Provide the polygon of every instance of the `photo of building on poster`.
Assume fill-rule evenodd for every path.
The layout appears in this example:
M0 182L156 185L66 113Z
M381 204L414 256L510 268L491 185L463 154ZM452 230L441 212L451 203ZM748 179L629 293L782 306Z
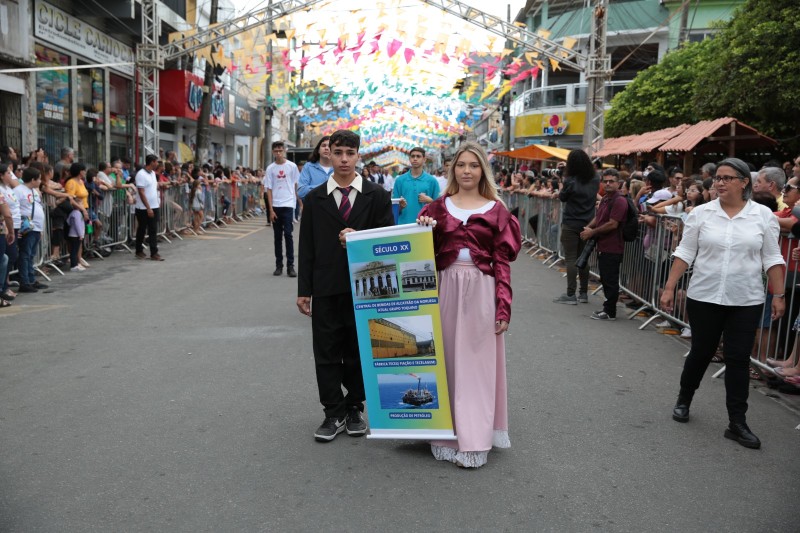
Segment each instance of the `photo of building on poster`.
M435 373L406 373L402 374L376 374L381 408L385 410L396 409L423 409L428 410L439 409L438 391Z
M399 317L368 319L370 340L373 359L416 357L435 357L435 345L433 337L433 325L431 315L421 315Z
M391 298L400 298L396 263L392 261L371 261L366 263L355 263L350 265L351 273L351 287L355 300L367 300Z
M436 290L436 271L434 261L427 261L405 262L400 264L402 290L405 293L432 290Z

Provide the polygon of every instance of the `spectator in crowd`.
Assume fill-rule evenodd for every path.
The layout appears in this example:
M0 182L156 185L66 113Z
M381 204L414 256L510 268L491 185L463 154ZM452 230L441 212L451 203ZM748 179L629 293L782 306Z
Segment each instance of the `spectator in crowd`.
M64 241L64 225L68 216L77 203L72 196L66 193L62 185L54 179L54 169L50 165L36 162L30 165L40 171L42 176L40 191L43 195L50 218L50 236L51 256L54 260L54 264L58 267L63 266L61 259L61 246Z
M602 309L592 313L591 318L597 320L616 320L616 308L619 295L619 272L624 250L624 241L622 233L623 226L628 214L628 202L619 192L620 183L618 170L610 168L603 171L601 180L604 187L604 195L597 209L596 215L581 232L580 237L585 241L595 239L596 243L599 274L605 297Z
M394 179L390 172L388 168L382 168L382 176L379 181L379 184L383 186L384 190L391 193L393 189L394 185Z
M679 184L684 178L684 174L682 168L678 166L674 166L669 169L668 176L668 189L673 197L677 194Z
M9 164L18 160L17 154L14 148L10 146L2 146L0 149L0 162L4 164Z
M299 178L297 193L300 200L303 200L308 193L314 188L326 183L333 171L332 164L330 157L330 145L329 147L330 136L323 136L313 150L308 162L304 165Z
M436 179L439 185L440 192L440 196L444 195L446 190L449 176L450 169L452 162L452 157L448 156L444 158L443 165L440 175L436 176Z
M10 206L8 204L5 195L0 192L0 232L0 281L0 286L5 282L8 270L9 259L6 253L7 246L13 244L16 238ZM3 291L0 295L0 308L9 307L16 296Z
M67 220L67 226L68 228L67 237L70 259L70 271L75 272L81 272L87 269L80 263L80 259L82 251L82 243L85 236L85 221L81 211L77 209L73 209Z
M581 269L577 269L576 262L586 243L579 237L582 230L594 218L597 194L599 190L600 179L595 173L595 169L588 155L582 150L573 150L568 154L564 175L564 181L559 192L559 198L563 205L563 215L561 229L561 243L564 254L567 273L567 292L552 300L556 303L575 305L580 302L588 304L588 284L589 272L588 265ZM580 286L578 290L577 277L580 277Z
M685 220L691 210L698 205L705 203L702 194L702 183L696 182L691 178L683 178L678 184L676 191L676 195L670 199L650 206L649 212L656 214L664 214L672 216L680 217Z
M431 441L431 447L434 458L452 462L462 467L476 468L486 464L491 447L509 448L504 333L508 328L511 307L510 262L515 259L520 249L521 238L519 224L501 202L492 178L491 169L483 149L475 143L467 142L461 144L455 155L453 167L445 196L424 207L420 213L419 224L433 226L434 248L436 265L439 275L443 341L451 409L457 441ZM487 313L485 309L494 309L493 313Z
M726 368L725 376L726 404L730 423L724 436L748 448L759 448L761 443L746 424L750 354L764 301L764 291L761 272L766 271L771 287L783 287L784 261L778 245L779 228L774 216L764 207L751 201L752 185L748 166L737 158L728 158L718 164L715 179L719 199L695 208L687 219L681 241L674 254L675 259L660 300L661 307L670 313L673 309L674 294L678 281L692 264L693 268L687 294L687 309L692 330L692 347L684 365L677 402L673 410L673 418L679 422L687 422L693 397L722 337ZM773 293L772 318L777 319L784 314L784 295Z
M87 170L84 164L75 162L71 164L68 170L70 176L64 185L66 194L75 198L75 202L74 208L80 211L86 224L91 222L91 213L89 207L89 193L84 180L87 174ZM82 247L79 247L77 253L78 261L80 265L87 268L91 265L82 257ZM70 249L70 255L73 250Z
M45 216L44 208L39 190L41 175L38 169L32 168L26 168L22 174L22 183L12 190L19 204L19 209L23 222L27 218L30 224L30 230L23 234L24 228L18 229L19 243L19 258L20 292L37 292L41 289L46 289L48 286L36 280L34 262L42 232L44 228Z
M76 160L77 155L72 147L64 147L61 151L61 158L54 166L55 175L56 179L61 180L70 167Z
M6 272L6 276L0 281L2 286L2 293L7 300L12 300L16 293L10 288L11 284L8 274L10 271L15 269L18 261L19 239L18 233L21 223L20 203L12 190L19 185L17 181L13 176L12 169L12 165L5 163L0 163L0 192L4 197L8 205L11 212L13 229L15 235L15 239L7 245L6 252L9 261Z
M204 180L201 176L192 183L189 197L189 201L192 209L192 228L195 233L201 232L201 224L204 219L205 199Z
M331 156L334 170L326 185L315 188L306 196L300 229L298 294L297 305L299 311L312 319L313 350L320 401L324 408L325 419L313 436L320 442L330 442L343 430L352 436L363 436L367 429L362 414L365 397L348 264L344 237L348 232L394 225L394 220L390 195L380 187L356 174L360 136L349 130L337 130L330 138Z
M785 174L780 168L770 167L766 167L758 171L757 177L753 184L753 192L759 192L766 191L773 195L776 199L780 210L784 210L787 206L783 199L782 191L786 182L786 178Z
M155 171L159 164L158 158L153 154L148 154L145 159L145 166L136 173L135 184L137 191L135 210L137 225L135 243L135 254L138 259L143 259L147 257L144 252L144 238L147 233L151 261L164 261L158 252L158 224L160 217L160 200L158 188L158 180Z
M395 182L392 194L394 198L400 198L399 205L400 214L398 218L398 224L414 223L421 208L440 196L439 184L433 176L424 171L425 153L424 149L420 147L415 147L410 150L409 159L412 167L408 172L399 176Z

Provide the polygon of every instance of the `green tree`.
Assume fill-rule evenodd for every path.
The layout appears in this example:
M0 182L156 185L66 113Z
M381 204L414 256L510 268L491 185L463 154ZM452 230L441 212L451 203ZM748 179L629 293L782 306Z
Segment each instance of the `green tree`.
M701 74L703 82L697 86L693 100L699 116L706 118L733 116L765 134L782 141L782 148L795 156L800 148L798 125L800 121L800 16L796 0L749 0L735 14L733 18L724 24L713 41L713 61L706 64Z
M692 98L698 84L699 76L707 57L706 51L711 41L689 44L666 54L660 63L654 65L639 73L623 92L617 94L611 102L611 107L605 118L605 133L607 137L616 137L641 133L674 126L699 121Z

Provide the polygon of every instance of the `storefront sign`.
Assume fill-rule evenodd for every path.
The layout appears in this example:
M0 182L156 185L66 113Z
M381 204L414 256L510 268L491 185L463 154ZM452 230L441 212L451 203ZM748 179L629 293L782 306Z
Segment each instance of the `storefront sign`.
M228 94L228 116L226 128L238 134L254 137L259 137L260 117L260 113L256 110L249 106L247 99L237 94Z
M431 227L404 225L351 233L347 234L347 249L358 339L370 424L370 438L403 439L454 439L447 384L439 309L437 284Z
M109 63L134 62L135 56L133 48L109 36L105 32L93 27L57 8L40 0L36 0L34 10L34 33L37 38L45 40L69 51L83 56L98 63ZM111 67L128 75L134 75L134 64Z

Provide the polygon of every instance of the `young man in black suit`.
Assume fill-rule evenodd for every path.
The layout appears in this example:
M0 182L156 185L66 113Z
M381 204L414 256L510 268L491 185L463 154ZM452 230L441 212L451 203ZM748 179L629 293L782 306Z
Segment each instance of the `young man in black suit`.
M313 347L319 395L326 418L314 434L316 441L329 442L345 429L350 436L364 436L367 428L362 415L365 398L344 234L354 231L394 225L390 194L377 184L363 179L355 170L361 138L350 130L339 130L332 135L329 142L333 167L333 173L327 182L317 187L306 195L300 228L298 293L297 306L300 312L312 318ZM348 391L345 395L342 390L342 385Z

